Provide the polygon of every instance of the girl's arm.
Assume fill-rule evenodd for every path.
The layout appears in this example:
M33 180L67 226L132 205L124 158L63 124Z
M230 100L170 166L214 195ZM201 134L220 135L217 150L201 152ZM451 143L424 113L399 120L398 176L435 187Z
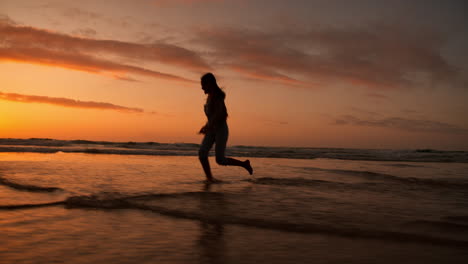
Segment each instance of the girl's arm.
M213 111L213 115L208 121L207 125L207 129L214 129L216 125L226 120L227 115L226 112L226 108L223 99L215 99L212 103Z

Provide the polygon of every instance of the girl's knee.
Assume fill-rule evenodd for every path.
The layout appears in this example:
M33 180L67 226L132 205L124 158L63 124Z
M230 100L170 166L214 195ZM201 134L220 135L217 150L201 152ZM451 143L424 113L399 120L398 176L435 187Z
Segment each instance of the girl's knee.
M210 152L203 149L200 149L198 153L199 159L207 159L208 157L208 152Z
M216 160L217 164L222 165L227 165L228 162L226 157L218 157L217 155Z

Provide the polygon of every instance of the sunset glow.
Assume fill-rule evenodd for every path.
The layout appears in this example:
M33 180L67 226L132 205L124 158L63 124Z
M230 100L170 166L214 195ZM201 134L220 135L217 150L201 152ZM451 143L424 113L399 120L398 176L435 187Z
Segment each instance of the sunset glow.
M466 31L466 3L462 1L413 1L405 6L405 1L381 1L379 6L366 1L239 1L233 0L155 1L60 1L2 0L0 6L0 138L43 138L127 141L183 142L200 143L201 137L197 133L206 120L202 109L206 99L198 81L205 72L213 72L227 95L226 100L229 115L230 145L372 148L426 148L468 150L468 75L468 35Z

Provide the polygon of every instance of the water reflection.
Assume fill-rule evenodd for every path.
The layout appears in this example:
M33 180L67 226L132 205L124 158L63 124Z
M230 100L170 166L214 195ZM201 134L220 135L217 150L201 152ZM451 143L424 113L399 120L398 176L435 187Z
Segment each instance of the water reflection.
M200 235L198 241L198 246L200 249L199 262L204 264L209 263L209 264L224 263L226 255L225 253L226 247L224 239L224 226L221 221L200 221ZM200 195L200 213L203 215L216 215L216 219L222 218L224 213L226 210L226 204L224 196ZM205 184L201 190L205 192L211 192L212 184Z

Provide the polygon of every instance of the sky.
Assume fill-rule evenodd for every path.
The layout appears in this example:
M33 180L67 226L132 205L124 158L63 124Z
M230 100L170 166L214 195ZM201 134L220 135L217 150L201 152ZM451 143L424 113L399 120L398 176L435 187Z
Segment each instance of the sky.
M468 5L467 1L341 0L316 1L312 0L80 0L0 0L0 138L39 138L200 143L203 136L196 134L206 121L202 108L206 98L200 86L200 76L207 72L213 72L227 95L228 121L230 132L229 145L359 148L468 150L468 33Z

